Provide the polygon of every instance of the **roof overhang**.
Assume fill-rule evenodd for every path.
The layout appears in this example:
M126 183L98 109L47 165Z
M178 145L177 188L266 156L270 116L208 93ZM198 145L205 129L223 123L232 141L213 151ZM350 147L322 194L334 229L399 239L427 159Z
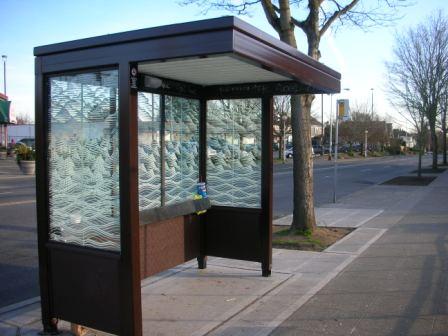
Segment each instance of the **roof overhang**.
M214 19L158 27L96 37L44 46L35 48L34 54L42 59L41 65L43 73L76 67L77 62L94 65L100 62L114 64L113 58L119 59L122 54L131 55L132 60L138 64L139 73L171 80L189 83L203 87L212 87L262 83L276 87L275 94L284 93L335 93L340 91L340 74L288 45L235 17L223 17ZM281 89L279 83L283 83Z

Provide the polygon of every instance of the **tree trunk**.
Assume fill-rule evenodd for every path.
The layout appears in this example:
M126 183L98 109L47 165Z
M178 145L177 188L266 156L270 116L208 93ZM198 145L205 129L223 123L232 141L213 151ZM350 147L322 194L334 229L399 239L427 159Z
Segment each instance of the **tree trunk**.
M442 137L443 135L442 141L443 159L443 165L447 165L447 137L446 118L446 110L445 110L441 113L443 113L442 120Z
M301 96L291 96L291 123L293 134L293 175L294 191L293 202L294 206L293 217L293 221L291 225L291 230L314 230L316 224L314 210L313 187L313 163L311 155L310 112L313 95L305 95Z
M422 167L422 157L424 149L423 141L423 137L421 133L420 132L418 141L419 143L419 151L417 175L420 179L422 175L421 171Z
M431 122L430 128L432 144L432 169L434 169L434 170L438 168L438 144L437 135L435 127L435 121L433 125Z

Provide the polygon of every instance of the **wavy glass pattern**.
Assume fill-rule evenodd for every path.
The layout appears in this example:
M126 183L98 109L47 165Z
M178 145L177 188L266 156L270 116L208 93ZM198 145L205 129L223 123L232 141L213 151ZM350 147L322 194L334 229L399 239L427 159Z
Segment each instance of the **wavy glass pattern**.
M109 70L81 74L50 77L48 81L49 89L49 105L48 116L49 124L48 145L49 181L50 240L109 250L120 250L120 210L119 185L118 91L118 70Z
M170 96L166 96L165 101L165 188L165 204L172 204L192 198L196 190L196 186L199 178L199 101L195 99L190 99Z
M143 92L138 92L138 147L139 169L139 209L140 211L161 206L161 172L160 168L161 164L160 151L160 95Z
M261 99L234 99L230 100L220 100L208 101L207 110L207 189L212 204L224 206L255 208L261 208Z

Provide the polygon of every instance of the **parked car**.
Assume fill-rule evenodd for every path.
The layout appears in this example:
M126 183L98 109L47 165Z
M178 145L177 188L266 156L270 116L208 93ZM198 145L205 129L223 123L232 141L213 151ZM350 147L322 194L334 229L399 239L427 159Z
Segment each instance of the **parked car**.
M313 154L318 155L323 155L323 151L324 151L323 147L319 145L314 145L312 146L313 150Z
M293 156L293 148L291 147L287 149L286 148L285 154L286 158L292 158ZM314 150L312 146L311 148L312 156L315 156Z
M15 148L16 147L20 145L24 145L30 148L34 149L35 147L35 139L33 138L23 138L15 144Z

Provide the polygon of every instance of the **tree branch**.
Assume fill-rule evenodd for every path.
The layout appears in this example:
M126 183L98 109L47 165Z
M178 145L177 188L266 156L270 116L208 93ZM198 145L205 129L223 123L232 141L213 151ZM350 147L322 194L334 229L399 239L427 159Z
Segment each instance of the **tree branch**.
M359 0L352 0L348 5L342 8L335 0L334 2L338 8L327 20L323 25L320 31L320 36L323 36L328 29L334 22L336 20L342 16L346 14L351 10L358 4Z
M276 8L278 11L278 8L273 4L271 0L261 0L261 4L263 8L266 17L269 23L276 31L279 35L281 33L281 29L280 20L276 12Z

